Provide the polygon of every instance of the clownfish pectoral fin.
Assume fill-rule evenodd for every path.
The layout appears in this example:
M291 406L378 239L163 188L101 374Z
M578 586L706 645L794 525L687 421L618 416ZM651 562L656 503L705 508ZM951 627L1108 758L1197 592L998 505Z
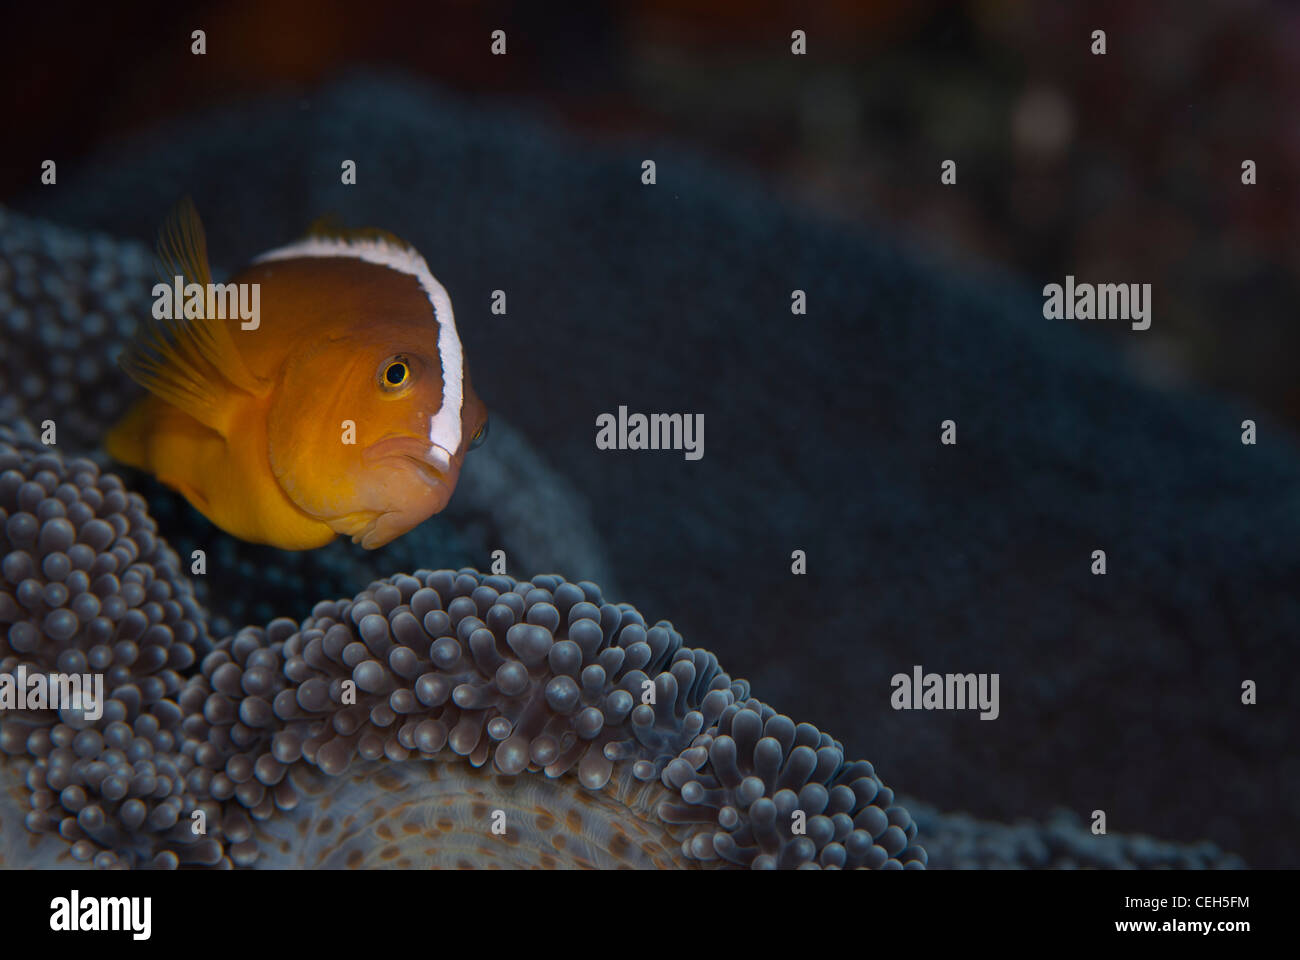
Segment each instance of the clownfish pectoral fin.
M150 421L149 398L145 397L136 401L128 411L110 430L103 441L105 449L113 459L139 469L146 469L148 462L146 439L148 434Z
M192 202L187 197L176 205L160 233L157 256L162 290L155 288L155 294L165 296L170 309L159 309L158 303L122 357L121 365L130 377L153 394L223 434L230 405L222 400L231 389L254 395L264 393L264 387L250 371L235 346L229 323L239 317L223 319L208 315L214 297L203 227ZM192 299L185 291L189 284L198 284L202 295Z

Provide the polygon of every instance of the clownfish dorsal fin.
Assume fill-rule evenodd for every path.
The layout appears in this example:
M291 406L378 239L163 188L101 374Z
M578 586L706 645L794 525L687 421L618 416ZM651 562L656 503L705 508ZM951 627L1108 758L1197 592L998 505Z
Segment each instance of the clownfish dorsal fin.
M309 224L304 235L308 237L337 237L345 234L346 230L339 215L335 212L329 212L318 217Z
M389 231L376 228L346 228L336 214L324 214L311 223L307 229L304 239L336 240L346 242L365 241L378 242L402 251L414 252L413 246Z
M130 377L150 392L224 435L230 407L222 398L232 389L255 395L264 394L266 387L251 373L236 348L230 324L239 320L207 316L207 294L211 280L204 229L193 204L187 196L174 207L159 234L157 260L160 284L172 292L178 276L182 285L199 283L205 292L199 316L186 316L183 302L172 303L171 316L162 318L150 314L123 355L121 365Z

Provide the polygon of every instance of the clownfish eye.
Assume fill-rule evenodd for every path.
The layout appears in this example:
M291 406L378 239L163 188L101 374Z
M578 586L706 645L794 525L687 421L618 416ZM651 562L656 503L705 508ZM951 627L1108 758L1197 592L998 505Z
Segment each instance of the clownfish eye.
M476 432L471 439L469 445L469 449L475 449L479 447L485 442L488 432L488 423L490 422L485 419L484 423Z
M410 364L404 356L399 355L386 360L380 367L378 379L381 388L388 391L395 391L401 389L410 382L412 374Z

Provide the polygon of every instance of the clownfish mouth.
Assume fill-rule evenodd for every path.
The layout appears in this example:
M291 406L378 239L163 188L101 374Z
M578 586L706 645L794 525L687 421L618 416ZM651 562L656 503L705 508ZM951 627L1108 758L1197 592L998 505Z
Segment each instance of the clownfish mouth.
M368 447L362 454L363 463L370 465L386 459L398 459L408 461L416 467L422 480L430 486L435 488L446 485L446 473L449 467L449 462L442 450L438 447L436 452L445 456L438 456L431 452L430 445L423 439L407 436L385 438Z

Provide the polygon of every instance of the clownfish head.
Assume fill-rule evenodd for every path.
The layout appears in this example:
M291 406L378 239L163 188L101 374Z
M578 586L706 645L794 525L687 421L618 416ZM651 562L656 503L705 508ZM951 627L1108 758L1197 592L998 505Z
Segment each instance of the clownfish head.
M455 489L466 452L484 441L488 417L469 380L448 296L415 251L381 240L315 238L259 257L253 269L268 272L262 287L263 315L272 321L277 311L312 311L314 335L286 345L266 423L272 470L283 491L298 508L370 550L386 544L444 508Z

